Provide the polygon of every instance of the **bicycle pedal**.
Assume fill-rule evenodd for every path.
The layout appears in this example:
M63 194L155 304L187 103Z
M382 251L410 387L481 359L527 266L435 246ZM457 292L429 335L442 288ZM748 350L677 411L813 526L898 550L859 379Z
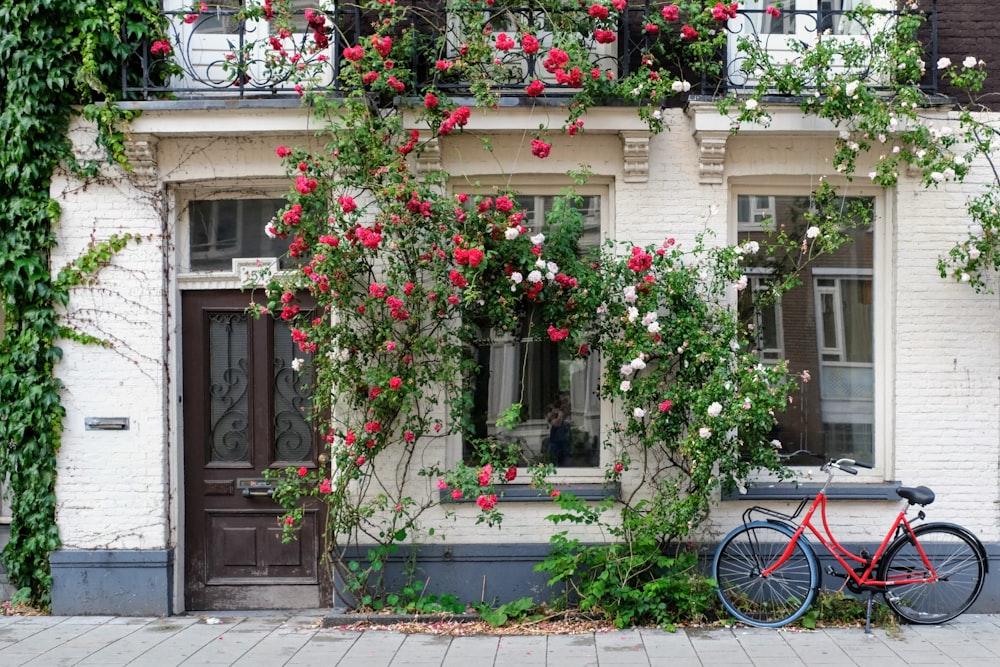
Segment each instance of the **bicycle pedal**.
M843 571L836 570L833 566L828 566L825 568L825 572L827 575L834 576L841 578L846 578L847 576Z

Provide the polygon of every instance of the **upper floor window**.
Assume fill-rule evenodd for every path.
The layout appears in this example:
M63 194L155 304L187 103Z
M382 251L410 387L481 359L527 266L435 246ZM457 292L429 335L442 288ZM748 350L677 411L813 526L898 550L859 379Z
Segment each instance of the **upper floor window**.
M482 22L484 30L488 30L494 45L494 74L500 86L516 86L520 88L537 79L552 87L546 89L546 94L573 93L576 89L569 85L556 85L563 82L558 72L547 70L542 63L553 46L564 50L581 45L589 55L590 63L601 70L617 71L619 46L617 36L613 36L611 41L599 41L593 33L575 33L572 45L555 41L553 24L566 24L565 18L531 6L530 2L525 1L509 7L483 5L481 10L474 7L461 15L454 11L448 15L447 35L448 55L454 58L461 53L466 31ZM529 53L524 52L522 40L526 34L537 41L538 47ZM581 12L580 7L572 6L567 8L570 15Z
M317 56L325 55L328 63L331 55L327 47L305 38L314 34L305 17L306 10L325 12L334 6L333 0L292 0L282 5L290 14L290 34L280 35L274 22L257 19L248 19L243 16L248 0L213 0L200 9L200 3L187 0L162 0L170 21L174 55L180 70L169 83L174 90L193 89L237 90L242 87L263 88L288 84L288 74L283 73L292 58L301 58L317 66ZM318 83L327 84L332 80L332 68L318 65ZM333 31L328 22L329 14L320 13L328 41Z
M601 367L599 354L594 353L582 358L569 344L540 338L537 334L546 328L535 313L528 313L518 333L506 334L485 330L471 351L478 365L478 371L473 379L473 407L472 422L476 439L496 439L517 444L521 451L520 465L527 466L542 462L551 462L560 470L567 468L596 468L600 463L601 441L601 403L598 393ZM598 194L583 194L576 208L584 223L579 247L583 253L600 245L602 224L602 197ZM536 231L547 232L546 216L556 198L551 191L516 196L518 204L526 212L525 225ZM520 423L511 430L498 427L496 421L510 406L521 403ZM465 442L463 457L468 462L473 452L473 442Z
M740 294L739 305L742 318L756 344L758 353L765 364L785 360L791 372L801 376L800 388L779 420L773 436L781 442L784 453L807 452L823 458L847 456L866 461L876 461L876 381L878 364L886 362L875 357L877 332L874 261L875 251L874 217L875 201L873 197L843 198L843 206L863 216L849 233L852 239L833 253L814 260L799 274L800 284L776 298L770 287L774 277L790 268L780 257L759 255L752 260L747 288ZM740 242L754 240L762 245L775 232L783 232L793 239L806 239L807 213L815 208L808 195L778 194L755 191L736 195L737 237ZM804 455L792 456L789 462L814 465L817 459ZM769 217L759 214L769 207Z
M797 58L796 45L812 45L819 39L836 39L870 41L874 32L885 30L897 5L894 0L788 0L778 3L767 0L747 0L742 3L739 15L729 23L730 37L728 51L729 71L735 85L755 85L754 72L738 73L747 56L739 48L740 40L745 39L760 44L778 64L788 62ZM877 15L870 26L852 16L851 12L867 5L886 13Z

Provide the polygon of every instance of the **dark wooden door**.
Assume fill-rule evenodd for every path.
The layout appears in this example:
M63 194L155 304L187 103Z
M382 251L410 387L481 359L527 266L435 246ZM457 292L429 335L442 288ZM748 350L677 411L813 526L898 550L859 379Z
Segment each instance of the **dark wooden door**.
M317 509L307 511L297 540L282 544L281 510L270 498L262 473L267 468L316 465L317 443L308 419L310 381L292 367L293 358L304 357L292 341L287 323L266 316L256 320L245 312L249 299L245 293L229 291L185 291L182 300L183 389L185 498L185 599L188 610L308 608L323 606L328 586L319 566L320 554L319 515Z

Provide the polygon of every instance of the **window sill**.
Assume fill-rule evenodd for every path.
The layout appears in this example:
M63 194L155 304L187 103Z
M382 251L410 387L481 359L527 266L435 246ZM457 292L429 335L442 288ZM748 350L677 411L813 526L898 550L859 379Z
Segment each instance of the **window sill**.
M749 487L746 493L723 493L722 501L763 500L798 500L815 497L824 484L820 483L806 483L798 484L786 482L773 482ZM833 484L827 489L826 496L832 500L881 500L890 501L900 499L895 490L902 485L897 481L848 484Z
M571 493L584 501L601 501L609 498L616 499L620 498L620 484L607 485L599 483L581 483L579 484L557 484L553 487L556 491ZM551 496L542 490L526 485L507 485L501 488L503 496L498 495L498 502L551 502ZM441 490L439 499L444 503L472 503L476 502L476 497L464 497L458 500L453 499L448 491Z

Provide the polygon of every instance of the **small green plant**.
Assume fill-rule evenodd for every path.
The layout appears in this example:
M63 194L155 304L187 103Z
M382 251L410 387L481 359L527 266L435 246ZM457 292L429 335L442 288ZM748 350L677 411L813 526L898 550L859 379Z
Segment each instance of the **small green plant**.
M565 585L567 599L578 604L581 611L597 613L611 620L619 628L650 623L672 630L680 623L703 621L715 608L715 584L700 573L697 553L687 545L668 547L659 537L659 527L644 514L625 511L621 527L602 522L601 516L612 505L608 502L590 506L570 494L561 494L558 502L565 512L547 517L554 522L567 521L580 524L601 524L614 539L610 544L586 545L564 531L551 537L552 552L535 569L550 573L549 585Z
M385 607L396 613L421 614L460 614L466 612L466 606L454 594L427 594L424 589L424 582L416 581L403 587L399 593L388 594L385 598Z
M797 623L801 628L814 629L818 626L832 626L855 625L866 622L866 601L845 594L841 591L832 592L826 591L821 591L807 613L802 616ZM889 608L881 604L874 604L872 608L872 625L887 628L895 627L896 623L895 617Z
M482 619L494 627L501 627L509 622L516 623L542 617L535 612L540 608L531 597L522 597L499 606L495 609L484 603L477 605L477 609Z

